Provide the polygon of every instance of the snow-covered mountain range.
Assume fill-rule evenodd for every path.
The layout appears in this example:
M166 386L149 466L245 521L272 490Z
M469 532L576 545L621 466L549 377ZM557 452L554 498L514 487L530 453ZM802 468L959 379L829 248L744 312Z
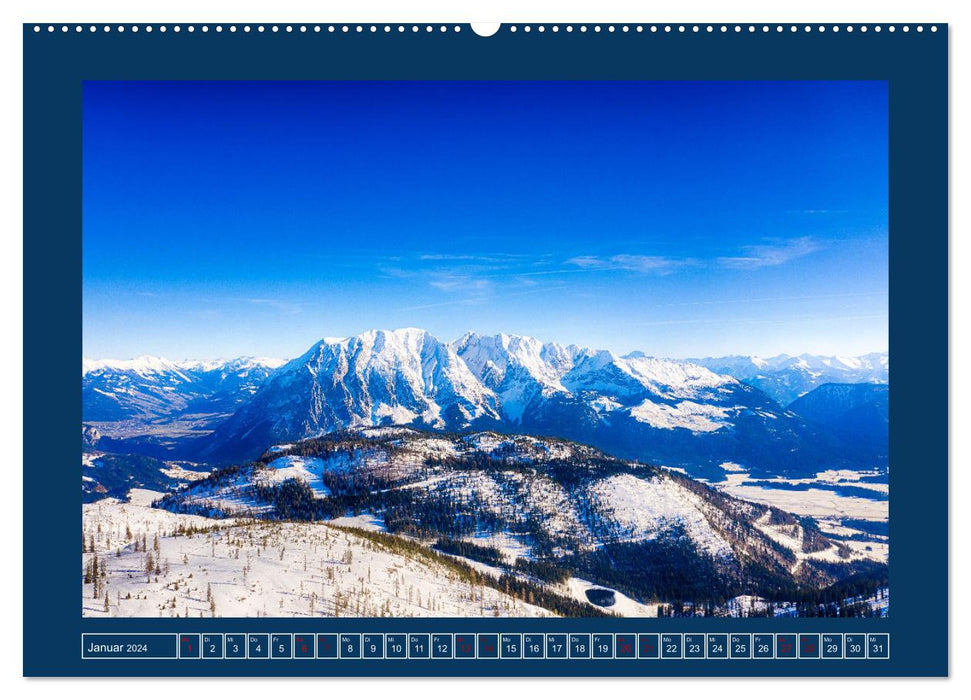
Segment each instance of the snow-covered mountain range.
M630 417L658 428L710 432L726 424L728 397L740 388L739 382L690 364L637 356L619 357L611 353L574 346L565 347L522 336L468 334L448 344L417 328L391 331L374 330L342 340L324 340L277 371L247 404L216 432L239 438L256 430L267 432L259 440L260 447L270 443L315 436L342 428L390 424L415 424L436 429L457 430L479 425L538 425L556 408L575 422L599 423L599 416L624 409Z
M739 464L757 474L804 475L832 468L874 466L848 463L842 436L787 409L756 385L771 371L803 373L815 382L827 372L856 372L855 376L886 375L886 358L782 359L730 358L731 362L708 361L718 372L696 362L655 358L638 351L622 356L606 351L542 341L526 336L468 334L446 343L420 328L374 330L347 338L322 340L290 362L246 359L225 363L174 363L150 357L128 362L86 362L83 378L85 420L106 431L101 421L141 419L158 426L176 418L204 414L211 434L196 441L184 455L209 461L250 458L261 453L267 445L309 438L348 428L399 424L445 431L484 429L565 437L596 446L618 456L685 468L696 475L712 475L724 461ZM746 375L753 366L763 372L750 381L730 374Z
M842 465L838 447L817 429L783 408L755 387L692 363L650 357L638 352L621 357L608 351L542 342L525 336L468 334L448 344L423 330L410 328L391 331L375 330L344 339L325 339L274 372L249 400L199 444L204 459L252 458L270 444L303 439L346 428L385 425L404 425L450 431L485 429L563 436L600 447L616 455L696 470L714 468L728 460L768 474L806 473Z
M783 354L767 358L755 356L733 356L693 359L689 361L709 369L719 374L728 375L757 387L784 406L819 386L828 383L862 383L885 384L889 383L889 355L885 353L871 353L859 356L825 356L806 354L795 356Z
M83 418L86 422L107 423L122 421L138 422L143 425L169 422L189 415L198 414L213 416L217 419L231 413L247 398L255 393L272 371L283 364L282 360L244 357L230 360L173 362L159 357L144 356L130 360L82 360L82 377Z

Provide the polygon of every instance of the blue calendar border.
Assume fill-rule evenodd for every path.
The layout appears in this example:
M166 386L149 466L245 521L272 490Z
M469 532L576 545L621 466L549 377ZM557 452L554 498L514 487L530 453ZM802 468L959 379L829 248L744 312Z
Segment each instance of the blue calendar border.
M948 673L948 60L947 25L935 25L938 30L881 32L817 31L818 24L776 31L681 32L592 31L511 33L505 28L491 38L478 37L464 24L461 31L371 33L369 25L346 32L214 32L158 32L89 32L24 25L24 376L29 389L24 396L24 674L28 676L651 676L940 676ZM81 411L79 372L81 353L81 114L83 80L173 80L195 80L602 80L885 80L890 84L890 348L894 364L891 391L891 611L885 620L682 620L372 619L348 620L242 619L82 619L79 614L77 572L80 507L76 481ZM454 660L443 662L345 660L325 667L303 660L185 662L176 660L80 660L77 646L82 632L224 632L243 629L249 632L780 632L890 632L895 650L891 660L686 660L675 662L623 663L616 660ZM29 448L43 444L43 463Z

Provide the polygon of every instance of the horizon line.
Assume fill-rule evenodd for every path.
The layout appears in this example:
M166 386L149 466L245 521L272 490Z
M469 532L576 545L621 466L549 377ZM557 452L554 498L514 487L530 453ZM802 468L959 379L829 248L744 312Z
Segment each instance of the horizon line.
M795 353L783 351L774 353L755 353L735 352L724 354L696 354L680 356L649 353L639 348L623 352L598 347L591 345L544 340L532 335L502 332L496 333L485 333L469 330L462 333L452 340L443 340L426 329L413 326L405 326L391 329L370 328L355 334L344 336L324 336L313 342L304 350L290 357L282 357L263 354L238 354L204 357L196 356L171 359L163 354L156 354L145 352L125 358L104 356L96 357L82 353L82 362L129 362L140 359L154 359L174 363L197 362L225 362L244 359L288 362L305 354L308 350L321 344L335 344L370 333L397 333L403 331L420 331L447 345L455 342L469 335L492 338L502 335L513 338L526 338L534 340L544 345L553 344L566 348L571 346L597 352L608 351L622 358L638 352L652 358L682 361L729 358L736 357L770 360L782 357L796 357L807 356L836 358L841 357L858 358L869 355L889 355L889 348L858 353L824 352L817 353L804 351Z

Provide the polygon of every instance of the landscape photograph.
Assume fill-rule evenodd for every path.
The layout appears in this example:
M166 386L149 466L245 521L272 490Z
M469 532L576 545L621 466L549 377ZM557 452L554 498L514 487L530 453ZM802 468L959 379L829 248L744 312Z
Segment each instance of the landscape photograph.
M92 81L84 83L80 604L83 617L887 617L890 613L890 499L888 87L883 81L278 81Z

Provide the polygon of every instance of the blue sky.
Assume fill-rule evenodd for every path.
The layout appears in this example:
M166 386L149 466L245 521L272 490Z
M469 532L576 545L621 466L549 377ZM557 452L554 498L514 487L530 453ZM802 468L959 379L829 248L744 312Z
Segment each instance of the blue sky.
M121 358L151 353L177 359L255 355L294 357L322 337L354 334L370 328L421 327L446 340L467 331L516 333L625 352L635 349L662 356L799 353L854 354L888 349L888 237L887 88L884 82L87 82L84 89L83 338L85 356Z

